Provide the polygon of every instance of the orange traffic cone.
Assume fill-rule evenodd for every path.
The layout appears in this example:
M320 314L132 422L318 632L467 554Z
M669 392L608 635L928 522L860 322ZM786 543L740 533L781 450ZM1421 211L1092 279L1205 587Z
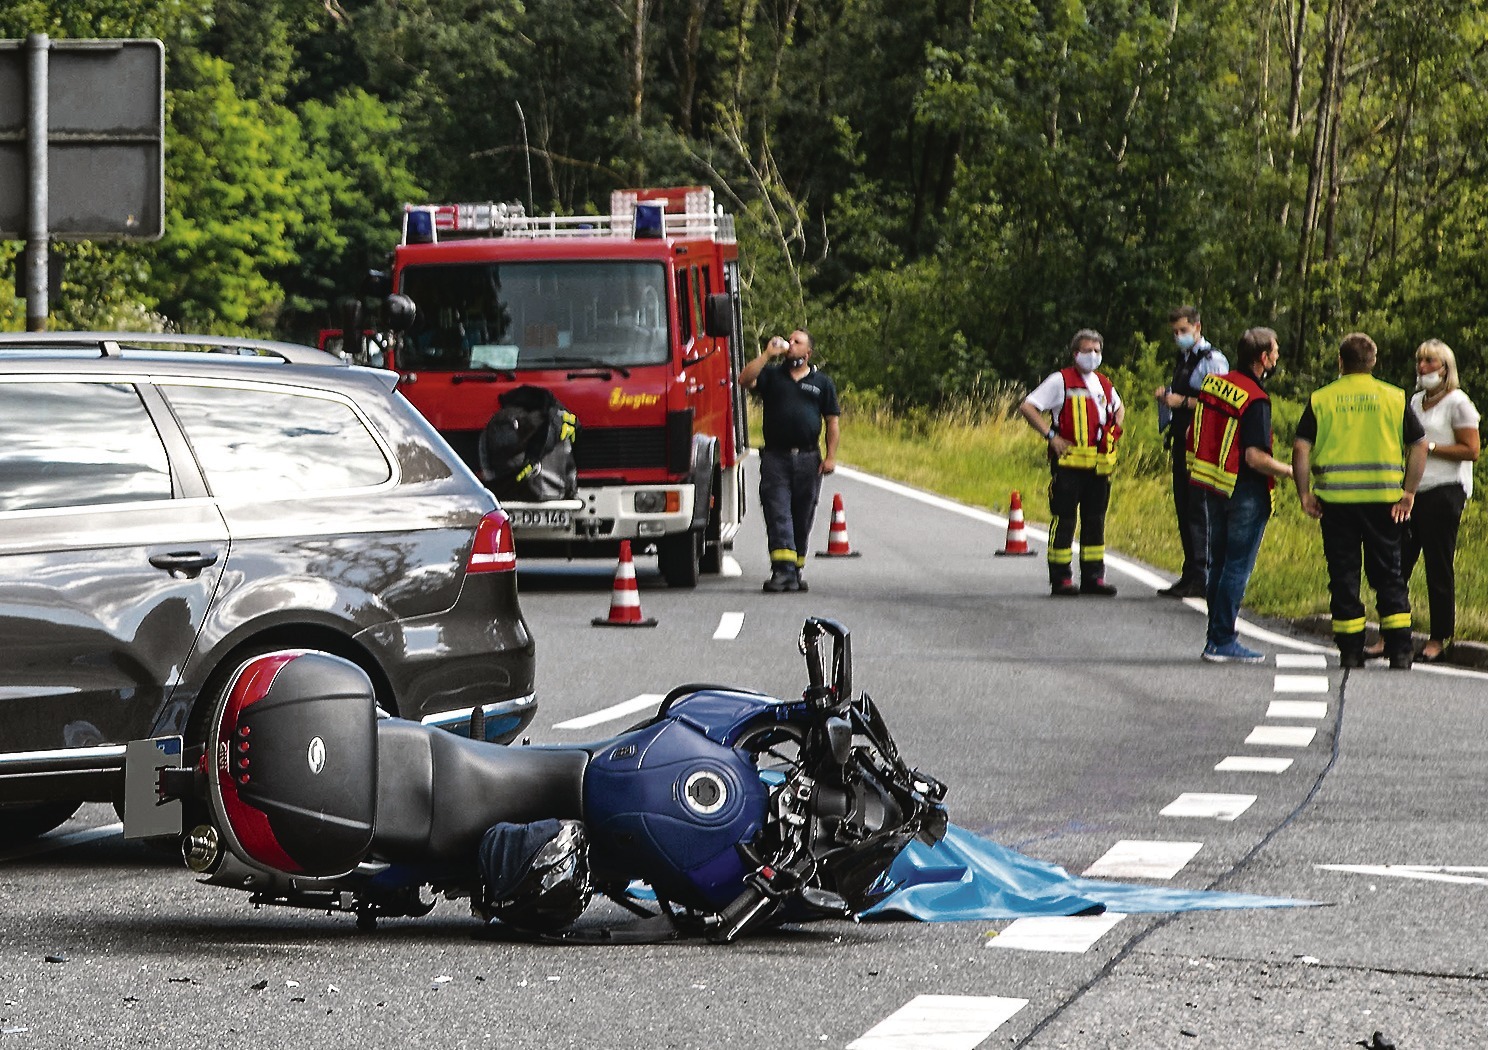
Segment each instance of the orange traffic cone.
M609 626L654 627L658 622L654 619L643 619L641 609L630 541L622 540L620 544L619 559L614 577L610 609L607 617L592 619L593 626Z
M843 501L840 493L834 495L827 550L816 552L817 556L840 557L860 557L860 552L851 549L848 537Z
M1020 494L1016 489L1011 492L1009 518L1004 549L995 552L996 555L1033 555L1037 552L1030 549L1027 542Z

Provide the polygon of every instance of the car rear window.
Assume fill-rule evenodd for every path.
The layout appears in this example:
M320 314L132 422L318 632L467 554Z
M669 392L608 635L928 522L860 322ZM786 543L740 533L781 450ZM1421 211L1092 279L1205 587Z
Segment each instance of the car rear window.
M251 388L180 385L161 385L187 435L214 495L221 497L275 498L380 485L391 478L391 469L380 445L354 410L343 401L284 391Z
M172 490L167 451L135 388L131 384L51 381L0 383L0 512L171 499Z

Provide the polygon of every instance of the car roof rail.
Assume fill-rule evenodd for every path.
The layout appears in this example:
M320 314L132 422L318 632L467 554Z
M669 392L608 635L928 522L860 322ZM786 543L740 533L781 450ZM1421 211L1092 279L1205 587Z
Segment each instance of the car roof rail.
M144 349L180 349L278 360L288 364L319 365L347 365L345 360L333 354L314 348L292 343L246 337L142 332L68 332L0 333L0 351L11 349L63 349L95 350L99 358L121 358L129 347Z

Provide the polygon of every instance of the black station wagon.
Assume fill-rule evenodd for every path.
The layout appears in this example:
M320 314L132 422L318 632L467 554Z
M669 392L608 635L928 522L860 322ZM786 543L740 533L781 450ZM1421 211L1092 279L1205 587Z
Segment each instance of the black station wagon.
M64 822L83 801L120 801L126 741L178 733L199 749L203 721L233 672L251 655L285 647L321 650L353 660L370 675L386 712L465 733L483 724L487 739L509 742L534 716L534 645L519 607L512 529L493 496L396 390L396 373L351 366L326 353L290 344L228 338L119 333L0 334L0 844L37 836Z

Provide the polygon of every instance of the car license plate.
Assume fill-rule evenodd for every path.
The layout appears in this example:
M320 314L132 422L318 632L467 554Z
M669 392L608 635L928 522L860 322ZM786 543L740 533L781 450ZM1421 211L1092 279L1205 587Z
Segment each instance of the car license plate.
M557 528L566 529L570 527L572 522L569 510L527 509L514 509L509 511L514 528Z

